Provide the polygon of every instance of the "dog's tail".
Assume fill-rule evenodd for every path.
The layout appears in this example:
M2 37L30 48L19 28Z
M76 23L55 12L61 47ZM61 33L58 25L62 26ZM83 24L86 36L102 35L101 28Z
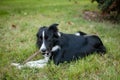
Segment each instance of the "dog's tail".
M81 31L77 31L77 33L75 33L75 35L80 36L88 35L86 33Z

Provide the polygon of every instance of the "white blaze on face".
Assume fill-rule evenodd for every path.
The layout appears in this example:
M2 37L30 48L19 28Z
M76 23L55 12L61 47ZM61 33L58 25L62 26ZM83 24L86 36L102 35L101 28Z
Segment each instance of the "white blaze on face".
M45 50L46 50L45 41L45 31L43 31L42 34L42 42L43 40L41 47L40 46L40 51Z

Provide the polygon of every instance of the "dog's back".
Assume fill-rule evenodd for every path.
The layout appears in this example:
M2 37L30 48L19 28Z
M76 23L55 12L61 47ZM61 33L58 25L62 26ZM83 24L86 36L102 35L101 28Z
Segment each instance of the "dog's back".
M102 42L98 36L93 35L87 36L89 35L81 36L77 36L73 34L62 34L62 35L59 39L59 44L57 45L61 46L61 52L62 56L59 57L61 57L60 62L64 62L65 61L70 62L68 61L79 59L77 58L82 58L96 52L96 53L103 54L107 51L106 50ZM54 57L58 57L56 56L58 55L54 56Z

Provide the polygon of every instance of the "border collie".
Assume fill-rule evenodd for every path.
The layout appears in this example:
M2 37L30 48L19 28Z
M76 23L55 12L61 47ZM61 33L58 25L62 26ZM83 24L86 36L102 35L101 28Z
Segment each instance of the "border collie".
M80 31L75 34L66 34L58 31L58 27L57 29L58 24L53 24L48 27L44 26L39 29L36 35L37 36L37 40L36 42L37 46L44 57L45 58L40 60L27 62L25 65L15 64L12 65L19 67L17 68L19 68L27 66L28 67L32 67L39 68L44 67L49 60L53 60L54 64L59 65L57 64L62 63L66 61L67 62L69 62L73 60L78 60L76 59L82 58L94 53L97 53L101 55L105 53L106 51L106 49L103 44L101 40L98 36L94 35L88 35L85 33Z
M86 33L79 31L78 33L74 34L66 34L58 31L58 27L57 29L58 24L53 24L48 27L44 27L46 26L40 28L37 34L37 42L36 42L38 47L40 51L43 55L47 55L44 57L48 57L51 61L52 59L57 66L60 63L62 63L66 61L69 62L73 60L75 60L81 58L82 58L89 55L93 53L104 54L106 51L106 49L103 44L99 37L95 35L87 35Z

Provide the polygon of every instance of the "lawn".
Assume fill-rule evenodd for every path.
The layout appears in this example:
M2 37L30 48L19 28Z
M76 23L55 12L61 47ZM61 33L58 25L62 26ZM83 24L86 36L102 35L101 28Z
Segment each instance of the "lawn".
M0 3L0 80L120 80L120 39L120 24L114 24L108 21L101 21L103 22L95 21L89 21L83 18L83 11L86 10L99 11L97 8L97 4L95 3L91 3L90 0L37 0L1 0ZM36 47L36 33L39 28L40 27L45 25L47 26L51 24L54 23L59 23L58 27L60 31L67 33L74 33L79 30L86 32L89 34L97 34L101 38L107 49L107 53L103 56L95 55L97 54L91 55L83 59L69 63L64 63L57 66L53 64L53 61L44 68L40 69L35 69L26 68L19 70L14 67L13 68L10 64L13 62L21 62L23 61L36 51L38 50ZM40 55L32 60L36 60L42 58L41 53Z

